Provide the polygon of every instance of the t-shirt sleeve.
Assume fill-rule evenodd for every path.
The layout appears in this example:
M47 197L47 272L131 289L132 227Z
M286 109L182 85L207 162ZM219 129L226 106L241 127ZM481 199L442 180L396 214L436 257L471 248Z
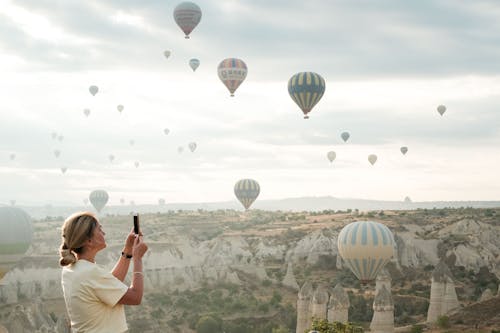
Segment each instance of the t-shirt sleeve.
M96 297L100 299L104 303L111 307L115 306L118 302L128 290L128 286L114 276L111 273L100 267L97 267L93 270L92 275L88 281L89 286L92 290Z

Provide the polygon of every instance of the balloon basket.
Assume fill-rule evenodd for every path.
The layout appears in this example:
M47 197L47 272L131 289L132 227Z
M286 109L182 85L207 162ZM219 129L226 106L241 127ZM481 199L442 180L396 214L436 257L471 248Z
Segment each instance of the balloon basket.
M234 94L232 93L231 92L230 97L234 97Z
M309 119L309 116L305 115L304 118L305 119Z
M191 38L187 35L186 34L185 39L189 39Z

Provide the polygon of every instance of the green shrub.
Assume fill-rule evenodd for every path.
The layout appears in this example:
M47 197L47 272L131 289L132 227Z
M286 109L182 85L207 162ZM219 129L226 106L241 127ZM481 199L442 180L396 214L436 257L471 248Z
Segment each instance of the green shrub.
M414 333L422 333L423 331L423 325L418 324L414 324L413 326L412 324L411 331L409 332Z
M443 315L438 317L437 322L438 327L443 328L449 328L450 326L449 316Z

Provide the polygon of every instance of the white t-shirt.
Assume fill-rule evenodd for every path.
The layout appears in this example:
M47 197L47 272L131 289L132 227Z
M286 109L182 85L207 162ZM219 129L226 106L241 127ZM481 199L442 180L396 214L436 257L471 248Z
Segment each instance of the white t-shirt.
M85 260L79 260L75 263L64 267L62 271L62 287L66 305L71 322L72 332L77 333L115 333L124 332L128 329L123 305L117 303L128 290L128 286L126 285L106 270L98 265Z

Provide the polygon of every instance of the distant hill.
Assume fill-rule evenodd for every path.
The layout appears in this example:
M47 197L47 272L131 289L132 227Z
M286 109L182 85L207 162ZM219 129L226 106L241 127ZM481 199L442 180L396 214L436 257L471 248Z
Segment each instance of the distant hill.
M322 197L312 197L290 198L274 200L258 200L252 205L251 209L257 209L274 211L278 210L287 211L307 211L338 210L357 209L361 211L378 210L411 210L420 209L447 208L474 207L472 208L493 208L500 207L500 201L432 201L420 202L400 201L391 201L356 199L346 198L337 198L329 196ZM110 206L106 206L101 214L128 214L132 212L140 212L144 213L153 212L166 212L170 210L213 210L224 209L243 210L240 203L235 200L233 201L198 203L168 203L164 205L129 205L129 204ZM47 216L66 216L76 211L83 210L93 210L93 206L19 206L28 212L33 218L43 218Z

